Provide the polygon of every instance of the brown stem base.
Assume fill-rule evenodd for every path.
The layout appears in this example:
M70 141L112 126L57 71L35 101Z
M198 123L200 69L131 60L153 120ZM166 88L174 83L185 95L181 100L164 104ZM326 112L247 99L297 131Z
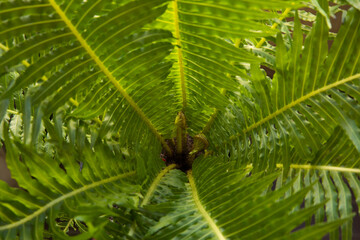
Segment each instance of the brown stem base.
M177 165L177 168L185 172L186 172L191 169L192 169L193 160L205 152L201 151L195 154L195 157L189 153L194 149L194 138L187 134L187 145L184 149L183 152L179 153L176 152L176 146L177 141L176 137L173 139L167 139L165 140L168 145L171 149L174 155L170 156L169 156L165 150L165 149L162 150L161 157L166 163L166 165L175 164Z

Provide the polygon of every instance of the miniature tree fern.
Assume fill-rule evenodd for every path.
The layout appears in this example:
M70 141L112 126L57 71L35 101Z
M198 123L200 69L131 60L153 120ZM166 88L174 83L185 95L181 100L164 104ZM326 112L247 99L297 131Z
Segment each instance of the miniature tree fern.
M85 1L61 0L0 0L0 137L5 147L7 165L20 188L12 188L0 180L0 239L299 239L320 239L328 233L331 239L352 239L352 221L357 209L352 204L352 198L360 205L360 45L360 7L357 1L340 1L330 4L325 0L311 1L259 0L255 1L205 0L117 0L111 1L89 0ZM342 11L343 21L338 33L331 32L331 16ZM316 10L316 15L304 11L303 6ZM262 68L267 68L275 73L271 77ZM312 26L304 25L302 21L312 21Z

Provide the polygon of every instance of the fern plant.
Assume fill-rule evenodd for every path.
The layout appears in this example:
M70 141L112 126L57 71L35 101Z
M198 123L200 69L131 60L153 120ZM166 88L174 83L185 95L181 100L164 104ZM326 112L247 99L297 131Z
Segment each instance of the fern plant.
M27 239L319 239L328 234L331 239L352 239L353 230L360 227L352 224L360 206L360 3L353 0L329 2L325 0L301 1L270 0L242 1L220 0L115 0L111 1L89 0L0 0L0 117L1 121L0 136L5 149L7 164L19 187L15 189L0 181L0 240ZM339 32L330 31L334 15L343 17ZM304 11L304 6L315 11Z

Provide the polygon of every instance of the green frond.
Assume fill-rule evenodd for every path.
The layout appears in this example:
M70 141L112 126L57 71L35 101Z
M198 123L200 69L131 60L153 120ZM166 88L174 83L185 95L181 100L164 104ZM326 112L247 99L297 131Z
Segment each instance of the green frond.
M154 26L164 28L172 31L175 38L176 51L169 56L175 62L169 77L175 82L173 93L177 98L177 106L186 114L190 132L197 133L203 129L215 109L222 110L229 104L228 97L224 96L224 90L231 91L237 91L238 83L234 76L240 76L247 79L244 65L251 63L260 63L262 59L256 57L248 51L238 46L244 36L261 37L276 34L277 31L260 22L278 16L270 11L263 12L264 8L269 10L282 9L286 7L300 7L299 2L277 1L270 3L266 1L261 1L251 4L251 12L248 9L250 2L223 1L219 2L209 1L190 1L176 0L169 4L168 9L162 16L155 21Z
M27 190L9 188L6 184L1 183L1 206L2 212L0 216L1 222L0 231L2 239L14 239L16 235L23 239L31 236L35 239L43 239L44 222L50 225L56 225L56 218L46 217L64 211L71 216L76 216L78 220L85 222L89 226L88 233L84 235L84 240L91 230L91 222L96 222L99 217L104 215L122 217L125 222L131 223L126 213L112 208L115 203L118 208L125 207L137 208L138 197L135 193L139 190L138 186L132 184L131 178L136 174L130 162L122 161L121 164L114 160L119 158L118 153L114 152L110 153L108 147L99 145L95 153L87 146L83 148L81 153L77 152L66 143L61 147L67 149L66 154L55 159L35 153L32 149L19 142L10 140L8 136L5 136L7 155L7 163L9 168L13 173L13 178L17 180L19 186ZM21 151L21 162L19 158L18 151ZM99 160L104 164L99 167ZM94 203L98 207L93 209ZM62 239L66 236L63 232Z
M101 7L105 8L107 4L99 4L95 2L79 4L71 2L65 7L55 1L51 1L44 5L16 2L7 7L6 13L12 12L12 14L4 14L7 25L0 25L13 34L12 39L18 34L29 34L29 37L22 39L1 56L1 72L7 71L23 60L31 59L30 65L18 78L15 85L1 97L5 98L10 97L13 92L35 83L39 85L38 90L33 92L35 104L49 100L46 114L51 113L64 104L71 98L77 97L80 107L86 104L87 114L82 114L80 110L76 112L76 116L88 117L99 116L106 112L107 123L103 130L118 132L120 129L130 142L138 140L124 123L133 121L137 123L139 129L144 133L141 137L146 136L145 132L151 131L166 148L162 135L169 135L172 129L160 127L173 116L165 111L163 115L155 114L152 110L154 105L164 109L171 96L167 94L172 83L163 81L169 71L170 64L165 65L160 72L159 64L170 52L173 47L170 43L163 41L172 35L160 30L141 31L141 28L163 13L165 9L163 0L132 2L122 5L109 12L105 12ZM41 18L45 19L50 16L57 21L47 21L45 27L35 19ZM101 94L101 98L91 98L94 94L90 89L96 89L95 97ZM95 9L97 9L99 17L94 19ZM24 22L23 14L29 14ZM44 76L43 82L36 81ZM13 24L16 31L9 26ZM112 46L118 46L115 51ZM28 12L29 7L33 10ZM152 98L156 96L158 100ZM37 57L40 51L41 55Z
M331 4L326 0L299 1L271 0L136 0L108 1L40 0L36 1L0 0L0 138L6 153L7 166L19 187L13 189L0 180L0 239L291 239L320 239L328 233L331 239L352 239L354 210L352 198L360 208L360 88L360 5L354 0L335 0ZM334 15L343 17L340 30L334 33L332 26Z
M309 193L305 196L305 207L311 206L321 203L326 197L328 200L325 205L325 209L319 209L315 215L315 222L330 221L336 220L342 218L349 218L353 215L352 196L351 192L354 192L354 196L359 206L359 193L358 191L360 184L359 178L360 174L359 166L360 160L360 155L352 143L341 128L337 127L328 140L320 149L311 161L307 162L306 160L300 158L294 159L294 163L290 165L290 171L278 179L278 183L296 180L288 194L291 195L295 192L316 182ZM352 221L348 221L341 226L341 239L352 239ZM330 239L339 239L339 229L336 230L330 234ZM306 224L310 225L312 221L309 219ZM282 164L276 166L283 168Z
M150 228L146 239L172 239L176 238L187 239L197 238L210 239L235 239L239 238L246 239L273 239L286 236L286 239L291 239L293 234L298 233L291 231L300 224L316 210L321 208L324 203L297 211L291 211L292 208L299 205L311 187L299 191L290 197L282 198L291 186L291 183L275 191L267 190L278 174L267 175L257 174L249 176L250 169L244 169L232 170L232 164L225 164L215 158L202 158L195 161L193 171L188 172L188 179L177 170L173 170L168 173L162 184L158 186L158 194L162 197L154 196L152 203L146 209L156 210L166 214ZM328 229L337 227L346 220L329 222ZM326 232L325 227L322 233L318 232L311 237L320 238ZM167 199L167 202L158 202L160 199ZM322 227L319 225L315 227L321 231Z
M316 22L305 41L303 50L301 50L302 36L299 19L295 19L294 39L289 50L285 46L281 35L277 34L276 61L276 73L272 80L267 79L257 66L253 66L251 71L252 79L243 95L235 98L236 107L229 108L225 114L217 120L219 124L232 126L220 133L225 137L219 138L217 130L210 138L212 143L223 149L227 145L226 149L239 158L251 158L247 160L261 169L274 167L275 161L264 163L281 151L282 158L289 160L289 153L293 147L303 159L311 159L330 135L333 129L338 125L342 127L353 142L355 147L359 150L359 128L358 119L359 111L357 86L360 75L358 71L360 50L356 43L360 40L359 35L360 14L357 10L353 9L348 12L345 24L341 28L328 54L327 34L328 30L324 17L319 13ZM327 9L327 2L322 0L323 7ZM235 151L231 150L231 146L238 146ZM240 133L235 133L235 129L242 129ZM228 138L227 142L222 140Z

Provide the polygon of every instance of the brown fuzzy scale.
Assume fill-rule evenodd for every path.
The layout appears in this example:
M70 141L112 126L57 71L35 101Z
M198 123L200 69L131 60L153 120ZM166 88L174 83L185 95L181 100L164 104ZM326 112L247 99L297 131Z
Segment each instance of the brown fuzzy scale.
M184 152L183 152L179 154L176 153L176 145L177 141L176 137L172 139L167 139L165 140L168 145L172 151L173 155L169 156L164 149L163 149L160 157L164 160L167 166L171 164L176 164L178 169L183 170L181 171L186 172L191 169L192 169L192 164L195 158L204 153L204 151L199 152L194 155L196 156L192 156L189 154L193 149L193 137L187 134L187 146Z

